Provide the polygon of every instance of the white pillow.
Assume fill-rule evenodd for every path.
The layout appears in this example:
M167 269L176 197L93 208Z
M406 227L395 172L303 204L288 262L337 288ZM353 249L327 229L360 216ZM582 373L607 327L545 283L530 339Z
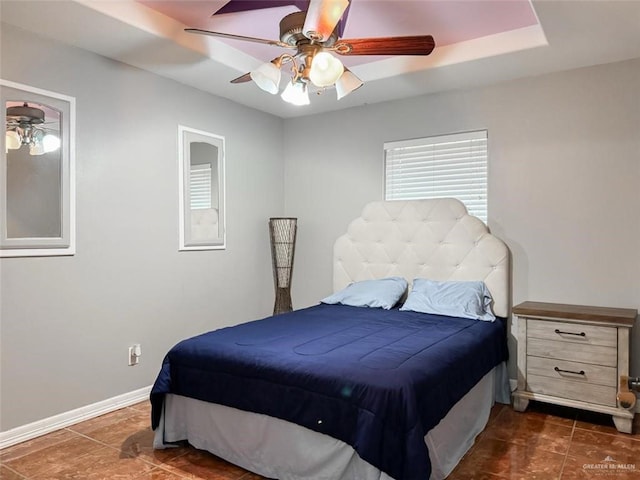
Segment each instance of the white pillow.
M406 301L399 310L443 315L488 321L495 321L495 316L491 309L492 296L483 281L450 281L442 282L419 278L416 278Z
M407 289L408 283L403 277L389 277L387 278L355 282L349 285L345 288L321 300L322 303L329 304L338 304L361 307L366 307L390 309L398 302Z

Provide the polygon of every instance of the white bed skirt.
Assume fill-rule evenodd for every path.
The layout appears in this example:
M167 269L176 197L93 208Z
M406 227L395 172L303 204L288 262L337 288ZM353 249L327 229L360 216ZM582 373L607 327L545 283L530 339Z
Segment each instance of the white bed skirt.
M159 427L155 430L154 448L160 449L172 447L171 442L186 440L196 448L206 450L232 463L268 478L283 480L393 480L388 475L361 459L352 447L341 441L283 420L177 395L167 393ZM509 392L506 365L502 363L486 375L453 407L442 421L425 436L432 465L431 480L441 480L448 476L471 446L477 435L485 428L493 402L509 403Z

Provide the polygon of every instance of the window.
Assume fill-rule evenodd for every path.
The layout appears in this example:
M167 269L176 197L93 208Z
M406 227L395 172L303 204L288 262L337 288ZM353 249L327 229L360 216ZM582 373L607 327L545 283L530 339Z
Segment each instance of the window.
M389 142L384 143L385 163L385 200L408 200L430 198L454 197L462 201L471 215L476 216L487 222L487 130L453 134L409 140Z
M191 166L190 177L190 205L192 210L199 209L211 209L211 203L212 173L211 164L204 164L202 165L195 165Z

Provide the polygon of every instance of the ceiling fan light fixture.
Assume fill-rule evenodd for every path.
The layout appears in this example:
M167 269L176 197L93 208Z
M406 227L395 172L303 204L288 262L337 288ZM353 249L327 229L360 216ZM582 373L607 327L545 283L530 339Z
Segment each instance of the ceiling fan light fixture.
M289 82L287 86L281 95L282 99L287 102L297 106L309 105L310 101L306 82L293 81Z
M19 149L22 143L20 136L16 131L12 130L7 130L5 139L6 143L6 150L13 149Z
M355 74L345 67L344 72L336 82L335 84L337 96L338 101L339 100L362 86L363 84L362 80L355 75Z
M51 134L46 134L42 139L42 145L45 153L53 152L59 149L61 145L61 139L55 135Z
M42 143L38 142L33 144L29 146L29 154L33 156L35 156L42 155L46 153L45 149Z
M6 125L5 140L6 154L11 150L17 150L24 146L29 146L29 155L42 155L59 149L61 145L60 137L50 132L42 125L45 121L45 113L43 109L32 106L25 102L23 105L7 107L6 112Z
M259 88L269 93L274 94L278 93L281 74L280 67L272 62L267 62L250 73L251 78Z
M341 61L329 53L327 52L319 52L314 56L309 74L309 78L313 84L319 87L327 87L333 85L340 77L344 71L344 67Z
M273 40L191 28L184 30L188 32L281 47L296 51L291 54L284 54L251 72L242 75L232 80L233 84L245 83L252 80L263 90L273 94L277 93L281 76L280 69L284 62L292 62L292 81L281 95L284 100L299 105L309 104L308 89L321 92L328 87L335 86L338 100L362 86L364 82L345 68L341 61L329 52L342 56L372 55L393 56L428 56L436 46L432 35L414 35L342 39L350 0L308 0L292 2L297 5L307 3L307 11L302 10L287 14L279 23L280 36L278 40ZM263 2L250 2L246 3L257 4L241 10L251 10L263 7Z

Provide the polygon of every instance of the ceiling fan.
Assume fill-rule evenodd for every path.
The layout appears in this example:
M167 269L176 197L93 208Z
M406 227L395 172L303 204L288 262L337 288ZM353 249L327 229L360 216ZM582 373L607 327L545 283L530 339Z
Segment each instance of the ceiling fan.
M264 64L255 70L232 80L231 83L244 83L252 80L262 89L273 94L278 93L282 66L291 63L291 78L281 95L283 100L296 105L309 105L309 91L314 88L319 94L328 87L335 86L338 100L360 87L364 83L347 68L333 54L344 56L357 55L429 55L436 45L431 35L420 35L368 38L346 39L339 38L349 5L349 0L310 0L307 10L289 14L280 21L280 40L271 40L192 28L185 29L186 32L264 44L294 50L294 53L284 53Z
M23 146L28 147L30 155L42 155L56 150L60 148L59 127L59 114L57 119L45 121L45 111L37 105L22 102L22 105L18 104L13 105L8 104L6 110L6 125L5 140L6 154L10 150L19 149Z

